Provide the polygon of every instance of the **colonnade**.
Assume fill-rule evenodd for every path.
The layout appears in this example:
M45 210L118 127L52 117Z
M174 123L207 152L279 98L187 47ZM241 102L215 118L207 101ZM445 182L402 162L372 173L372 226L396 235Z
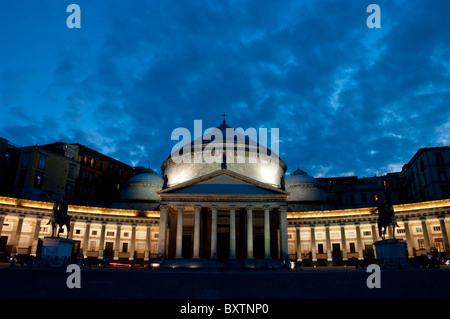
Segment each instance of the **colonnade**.
M194 210L194 226L192 258L200 258L200 214L203 206L211 210L211 221L210 254L209 258L213 259L217 258L217 250L218 210L222 211L228 211L230 217L229 222L230 231L229 236L229 258L232 259L236 258L236 211L243 207L246 211L246 259L254 259L253 216L254 210L264 210L264 259L271 259L270 209L274 208L279 209L280 215L280 248L282 258L288 256L287 229L287 221L286 217L287 207L284 205L275 207L270 205L255 206L251 205L240 206L232 204L226 206L193 204ZM164 204L160 204L160 225L159 234L158 255L166 257L168 217L168 210L170 205ZM183 218L186 205L173 205L176 211L177 217L175 258L182 258L183 236Z

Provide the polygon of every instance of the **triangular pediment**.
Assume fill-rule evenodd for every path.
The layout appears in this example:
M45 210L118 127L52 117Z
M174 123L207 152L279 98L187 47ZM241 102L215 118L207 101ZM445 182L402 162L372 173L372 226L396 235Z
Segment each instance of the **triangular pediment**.
M211 173L176 185L172 187L159 191L158 194L162 195L167 194L181 194L210 195L289 195L286 191L276 188L232 171L223 169Z

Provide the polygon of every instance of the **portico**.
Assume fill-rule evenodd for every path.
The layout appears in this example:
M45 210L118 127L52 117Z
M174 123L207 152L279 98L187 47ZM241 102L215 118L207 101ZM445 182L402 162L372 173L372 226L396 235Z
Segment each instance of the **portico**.
M288 195L285 191L251 179L235 172L223 169L161 191L157 194L161 197L160 213L161 211L158 254L167 258L182 258L237 259L283 259L288 257L286 209L285 201Z

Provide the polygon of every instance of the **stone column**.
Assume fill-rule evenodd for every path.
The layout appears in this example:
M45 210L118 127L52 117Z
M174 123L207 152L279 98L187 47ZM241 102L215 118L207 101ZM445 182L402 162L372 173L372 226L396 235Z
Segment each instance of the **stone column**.
M412 258L414 257L413 252L413 247L409 225L409 221L407 219L403 219L403 221L405 229L406 241L408 254L408 258Z
M175 258L182 258L182 246L183 226L183 211L184 207L180 204L177 208L178 210L177 223L176 242L176 251Z
M302 226L298 226L297 228L296 226L296 237L297 261L302 261L301 245L300 228Z
M146 225L146 233L145 244L144 257L144 261L148 261L150 256L150 250L151 232L151 227L150 225Z
M288 243L287 222L287 207L288 206L284 205L280 207L280 236L281 246L280 244L281 250L281 258L284 260L289 258L288 249Z
M440 225L443 238L444 247L447 258L449 258L450 256L450 247L449 242L447 229L445 223L445 217L443 216L439 216Z
M4 213L0 213L0 237L1 235L3 226L4 220L6 216L6 214Z
M119 258L120 247L121 223L117 223L116 228L116 235L114 247L114 255L113 259L116 260L120 259Z
M130 247L130 251L129 260L133 260L134 259L135 249L136 228L136 224L132 224L131 240Z
M76 222L72 221L70 223L70 231L68 235L68 239L73 239L74 227L75 223Z
M193 249L193 258L199 258L200 250L200 220L201 206L199 205L195 205L194 208L194 228Z
M328 224L325 225L326 231L326 242L327 248L326 246L327 252L327 261L332 261L332 251L330 237L330 231L329 229L330 225Z
M372 232L373 242L376 242L378 239L378 234L376 226L376 222L372 222L370 223Z
M342 252L342 257L343 261L347 261L348 260L347 253L346 239L345 234L345 225L343 224L341 224L341 234Z
M359 260L363 260L364 259L363 252L363 246L362 241L360 228L360 224L358 223L355 224L357 237L358 253L358 258Z
M431 248L429 238L427 226L426 219L425 217L421 217L420 220L421 220L422 228L424 239L425 246L426 252L430 253L431 252Z
M37 247L38 245L38 241L39 237L40 229L42 218L43 217L39 216L36 219L36 221L34 231L34 235L33 235L31 248L30 255L36 256Z
M252 209L252 205L248 205L247 208L247 259L252 259L254 258L253 251L253 222Z
M19 215L18 217L18 221L16 227L13 243L12 249L12 253L13 255L17 253L19 242L22 230L23 222L23 221L25 217L24 215Z
M270 224L269 205L264 205L264 242L265 256L266 260L271 258L270 241Z
M213 205L212 208L212 216L211 235L211 253L210 258L217 258L217 205Z
M167 205L161 203L160 208L160 213L159 228L158 249L158 257L166 257L166 243L167 223Z
M232 259L236 258L236 228L235 209L235 205L230 205L230 254L229 258Z
M101 228L100 241L99 248L98 259L102 259L103 257L104 249L105 231L106 226L106 222L102 222Z
M83 242L83 252L84 258L87 258L88 246L90 230L91 221L86 221L85 232Z
M317 252L316 248L315 233L315 225L310 225L311 237L311 245L312 261L315 262L317 261Z

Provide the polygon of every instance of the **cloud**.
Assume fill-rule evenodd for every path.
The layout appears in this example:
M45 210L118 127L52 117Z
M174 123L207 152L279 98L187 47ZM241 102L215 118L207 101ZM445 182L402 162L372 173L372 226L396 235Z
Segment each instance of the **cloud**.
M25 143L29 135L51 118L54 122L28 140L32 144L37 139L65 138L88 145L122 161L157 169L166 158L175 142L170 140L171 131L178 127L193 128L194 119L202 119L205 128L221 124L221 112L228 113L227 123L235 127L280 128L280 151L290 170L298 165L313 176L338 176L351 173L367 176L389 169L398 169L400 163L406 163L418 148L433 143L446 143L449 113L447 105L450 70L450 47L447 40L449 24L446 14L450 6L446 1L378 1L382 11L382 29L367 29L366 24L368 2L348 1L302 1L225 1L153 2L139 1L104 4L81 1L83 25L79 32L70 32L65 28L54 28L51 34L42 38L44 48L48 48L49 58L40 53L25 62L19 58L7 68L0 67L0 99L8 122L0 126L2 135L13 142L17 139ZM21 35L23 30L11 30ZM51 16L57 15L54 7Z

